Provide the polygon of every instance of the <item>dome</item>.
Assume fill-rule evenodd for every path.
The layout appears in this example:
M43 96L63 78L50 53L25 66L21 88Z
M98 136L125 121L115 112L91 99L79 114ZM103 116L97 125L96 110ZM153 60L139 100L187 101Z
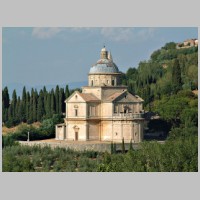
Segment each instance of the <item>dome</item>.
M119 70L115 63L111 60L105 59L101 59L99 60L98 60L96 64L90 68L90 72L88 73L119 73Z
M99 73L120 73L118 68L114 62L113 61L111 53L109 51L109 55L108 53L105 47L105 45L101 50L101 59L98 60L97 63L90 68L90 72L88 72L92 74L94 73L98 74Z

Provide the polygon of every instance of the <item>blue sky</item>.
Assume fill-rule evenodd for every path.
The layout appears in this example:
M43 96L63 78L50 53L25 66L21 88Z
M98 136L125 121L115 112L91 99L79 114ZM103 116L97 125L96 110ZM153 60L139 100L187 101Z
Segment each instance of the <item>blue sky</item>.
M2 68L3 74L3 86L14 84L22 84L28 86L66 84L72 82L86 81L88 72L90 68L100 57L100 51L104 44L108 50L111 50L114 61L122 72L126 72L129 67L137 67L139 62L150 58L151 53L161 47L167 42L181 42L186 39L198 37L198 28L169 28L126 28L116 28L112 27L96 28L30 28L9 28L3 28L3 44L2 42L3 58Z

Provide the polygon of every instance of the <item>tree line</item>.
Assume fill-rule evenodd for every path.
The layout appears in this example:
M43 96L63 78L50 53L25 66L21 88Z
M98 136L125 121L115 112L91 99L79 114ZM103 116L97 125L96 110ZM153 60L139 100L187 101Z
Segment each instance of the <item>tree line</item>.
M2 122L8 127L14 126L22 122L26 122L26 123L30 124L37 121L41 122L42 120L52 118L54 114L63 115L65 112L65 99L69 97L74 90L69 91L68 84L65 88L61 88L57 85L55 89L51 89L51 91L46 90L45 86L38 93L36 89L31 88L31 92L27 91L25 86L24 86L21 97L16 95L16 90L14 90L12 94L12 98L9 97L9 92L7 87L4 88L2 92Z
M181 90L193 90L198 89L198 47L192 47L184 49L176 49L176 45L173 41L164 45L161 49L154 51L151 55L149 60L140 62L137 68L129 68L124 75L122 79L123 84L128 86L128 90L132 93L141 96L144 100L144 104L146 108L150 110L154 100L158 100L165 96L169 96L175 94Z

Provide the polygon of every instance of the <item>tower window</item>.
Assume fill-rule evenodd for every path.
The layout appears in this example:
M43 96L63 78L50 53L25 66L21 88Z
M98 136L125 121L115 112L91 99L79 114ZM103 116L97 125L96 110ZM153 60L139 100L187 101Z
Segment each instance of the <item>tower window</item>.
M116 81L112 80L112 86L114 86L114 82Z

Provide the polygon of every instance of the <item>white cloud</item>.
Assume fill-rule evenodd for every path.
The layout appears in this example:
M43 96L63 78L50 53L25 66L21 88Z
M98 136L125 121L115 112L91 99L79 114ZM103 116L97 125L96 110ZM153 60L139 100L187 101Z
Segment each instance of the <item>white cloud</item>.
M144 39L146 39L144 38L148 39L153 37L156 30L156 28L150 27L148 28L144 28L138 31L138 37L140 37Z
M62 31L64 36L66 30L71 30L69 31L80 33L83 31L87 31L88 33L95 34L99 34L105 38L116 42L125 42L130 41L145 40L150 38L154 35L156 28L143 28L123 27L105 27L101 28L91 27L76 27L62 28L58 28L54 27L56 28L33 28L32 35L33 36L40 39L48 39L53 37L57 35Z
M93 31L96 29L92 27L71 27L70 30L76 32L80 32L84 30L89 31Z
M40 39L48 39L53 37L62 31L63 28L59 28L55 27L56 28L33 28L32 35L33 36Z
M100 32L103 36L114 41L127 41L131 38L133 33L132 30L134 28L115 28L105 27L107 28L102 28Z
M150 38L154 35L156 28L134 28L132 27L128 28L124 27L119 28L115 27L109 27L105 28L102 28L100 32L103 36L109 39L117 42L124 41L136 41L140 39L141 40L145 40Z

